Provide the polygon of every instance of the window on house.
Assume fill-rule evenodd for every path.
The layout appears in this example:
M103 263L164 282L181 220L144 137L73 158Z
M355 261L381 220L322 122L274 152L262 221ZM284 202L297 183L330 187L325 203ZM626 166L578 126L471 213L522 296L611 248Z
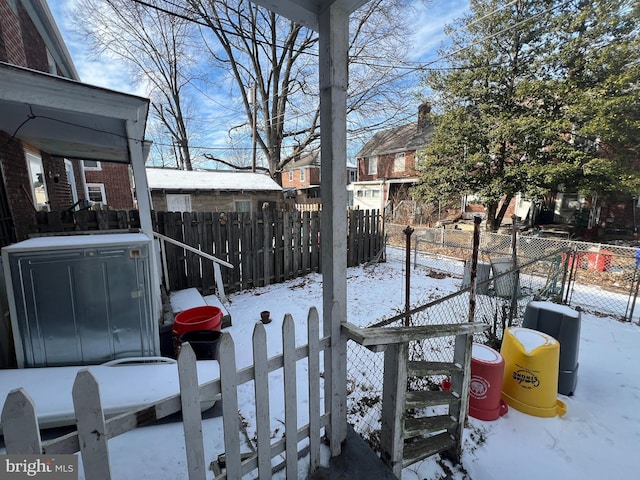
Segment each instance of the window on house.
M100 183L92 184L86 184L87 188L88 199L94 204L101 206L106 206L107 202L105 191L104 184Z
M242 200L240 201L236 201L234 202L235 206L235 211L237 212L241 212L250 213L251 211L251 201L249 200Z
M352 170L354 169L350 170L349 169L348 175L349 173L349 182L355 182L356 180L356 170Z
M38 152L27 150L25 150L25 154L30 181L30 188L35 208L40 211L50 209L49 204L49 199L45 181L44 170L41 156Z
M293 182L293 171L289 171L288 174L288 180L289 182Z
M371 175L375 175L377 172L377 163L378 157L374 156L369 158L368 163L368 174Z
M86 170L98 171L102 170L101 168L101 164L99 161L93 160L84 160L83 162L85 171Z
M358 197L363 197L364 195L364 191L362 190L357 190L356 195Z
M300 182L305 182L306 180L306 169L302 168L300 170Z
M396 153L393 165L393 172L404 172L405 170L405 153L403 152L399 152L401 153Z

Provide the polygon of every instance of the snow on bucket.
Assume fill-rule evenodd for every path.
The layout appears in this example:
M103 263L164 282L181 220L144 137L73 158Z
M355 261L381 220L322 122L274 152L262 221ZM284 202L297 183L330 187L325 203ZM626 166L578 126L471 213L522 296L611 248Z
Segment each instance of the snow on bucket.
M513 327L506 329L500 352L504 359L505 367L502 389L502 396L509 406L527 414L540 417L552 417L566 413L566 404L557 398L558 390L559 360L559 342L550 335L530 329L521 327Z
M500 353L485 345L473 343L472 349L469 411L469 415L475 418L486 421L492 421L505 414L508 410L506 403L502 400L501 395L505 362Z

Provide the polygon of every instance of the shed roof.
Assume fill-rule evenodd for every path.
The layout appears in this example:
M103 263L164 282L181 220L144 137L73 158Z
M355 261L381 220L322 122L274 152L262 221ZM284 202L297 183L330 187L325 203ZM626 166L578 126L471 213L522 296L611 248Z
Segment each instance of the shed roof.
M282 187L266 174L250 172L236 171L189 171L173 169L155 168L146 168L149 190L161 189L166 190L247 190L270 191L281 191Z
M377 132L363 147L356 155L357 158L367 157L392 153L419 150L425 147L431 140L433 133L433 125L429 124L420 129L417 122L413 122L402 126L391 128Z

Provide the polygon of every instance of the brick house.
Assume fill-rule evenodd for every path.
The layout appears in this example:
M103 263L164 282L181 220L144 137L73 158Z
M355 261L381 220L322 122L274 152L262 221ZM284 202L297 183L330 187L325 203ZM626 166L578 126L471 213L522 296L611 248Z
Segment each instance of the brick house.
M377 132L362 148L356 155L357 167L357 181L353 182L349 188L353 193L353 207L364 209L381 209L386 208L392 211L401 202L410 198L409 189L418 181L418 175L415 168L417 152L425 147L430 141L433 131L433 126L425 120L430 110L428 104L422 104L419 108L417 121L411 123Z
M287 198L295 198L297 202L314 201L320 202L320 196L321 164L319 151L298 155L294 160L290 162L284 167L282 177L282 187ZM347 185L356 180L356 168L351 166L347 166Z
M298 155L284 167L282 175L282 186L287 196L301 200L320 198L321 165L319 152L311 152Z
M425 103L418 107L418 121L377 132L356 155L357 163L357 181L348 187L353 195L353 206L362 209L384 209L386 217L403 221L408 220L418 223L429 223L434 214L427 214L430 209L411 198L410 189L418 182L419 174L416 170L417 154L429 144L435 127L426 120L430 110L429 104ZM473 196L464 196L454 205L443 205L437 211L435 219L471 219L475 215L485 215L484 207L474 202ZM528 203L518 196L509 207L508 217L517 210L517 205L523 204L518 211L528 211Z
M34 230L34 212L40 210L65 210L76 207L85 199L115 208L134 208L129 166L122 163L110 164L86 157L88 165L74 160L82 156L60 156L52 149L46 150L38 146L41 139L33 132L27 132L50 112L38 111L34 101L22 125L15 123L16 105L10 103L11 97L8 93L5 99L9 102L0 109L0 217L0 247L25 238ZM45 0L0 0L0 66L6 69L11 65L18 66L72 80L78 80L78 76L68 51L57 28ZM64 128L64 124L59 122L53 127L61 132ZM10 72L18 77L22 76L15 69ZM17 88L16 84L8 88Z

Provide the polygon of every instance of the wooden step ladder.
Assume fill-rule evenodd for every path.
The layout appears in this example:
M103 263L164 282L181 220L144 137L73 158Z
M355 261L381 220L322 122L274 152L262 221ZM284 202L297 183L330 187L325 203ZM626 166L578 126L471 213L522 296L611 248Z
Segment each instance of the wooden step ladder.
M463 430L468 408L469 382L473 334L485 330L487 325L480 323L466 323L464 324L434 325L415 327L360 329L358 343L379 349L384 345L385 359L383 389L381 438L381 458L399 479L402 469L437 453L444 453L455 461L460 461ZM408 361L408 342L455 335L453 362ZM451 389L447 391L426 389L408 389L408 378L415 377L423 379L446 376L451 379ZM433 414L425 413L427 407L432 407Z

